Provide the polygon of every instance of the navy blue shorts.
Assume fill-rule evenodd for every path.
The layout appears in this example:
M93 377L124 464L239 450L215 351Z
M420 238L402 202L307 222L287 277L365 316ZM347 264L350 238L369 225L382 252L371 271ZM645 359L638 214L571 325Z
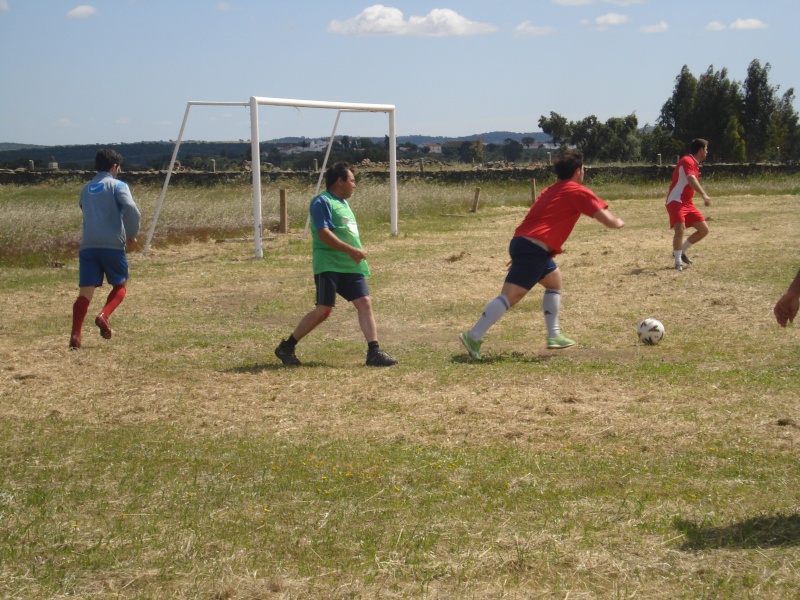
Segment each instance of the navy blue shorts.
M364 275L360 273L352 273L322 272L314 276L317 292L316 303L320 305L334 307L337 293L346 300L351 302L365 296L370 296Z
M509 253L511 257L512 263L507 275L505 281L519 286L529 291L547 275L557 269L557 265L547 250L523 237L514 237L509 244Z
M101 286L105 277L109 284L113 286L123 284L129 277L129 267L125 250L121 249L88 248L79 251L79 287Z

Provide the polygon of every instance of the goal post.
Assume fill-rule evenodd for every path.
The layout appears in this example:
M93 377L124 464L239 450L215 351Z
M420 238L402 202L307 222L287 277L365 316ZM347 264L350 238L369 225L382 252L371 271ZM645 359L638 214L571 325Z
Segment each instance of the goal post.
M263 105L302 108L332 109L339 110L321 170L324 173L338 124L342 112L381 112L389 114L389 150L390 230L392 235L397 235L398 231L396 144L395 105L337 102L273 98L252 96L248 102L188 101L183 120L168 169L142 254L146 255L151 243L159 215L161 210L188 119L191 107L195 105L234 106L249 106L250 111L251 143L252 196L254 227L254 251L257 258L263 258L262 204L261 183L261 164L259 130L259 107ZM318 193L322 178L321 173L316 187Z

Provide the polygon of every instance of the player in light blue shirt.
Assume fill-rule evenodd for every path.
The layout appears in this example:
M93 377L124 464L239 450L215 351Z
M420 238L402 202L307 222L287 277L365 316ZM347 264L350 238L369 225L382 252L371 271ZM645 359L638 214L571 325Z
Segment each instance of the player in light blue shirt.
M81 348L81 329L95 290L102 285L105 278L112 287L104 307L94 320L104 340L113 337L108 319L125 297L129 271L125 245L135 243L139 229L141 216L126 183L118 180L122 158L120 154L110 149L98 150L95 158L96 176L81 189L80 206L83 214L82 233L79 255L79 295L73 306L73 318L69 349Z

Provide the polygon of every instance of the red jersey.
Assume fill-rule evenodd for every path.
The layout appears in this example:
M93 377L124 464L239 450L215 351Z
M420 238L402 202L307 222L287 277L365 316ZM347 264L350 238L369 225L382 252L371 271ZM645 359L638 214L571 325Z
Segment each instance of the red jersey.
M592 217L600 210L608 208L608 204L602 200L586 187L571 180L561 180L543 190L520 225L515 230L514 237L524 237L533 238L542 242L552 249L554 254L561 253L563 244L568 238L581 214Z
M687 204L693 204L694 189L689 184L688 177L693 176L699 179L699 163L693 155L689 154L681 158L673 171L671 184L665 204L675 201Z

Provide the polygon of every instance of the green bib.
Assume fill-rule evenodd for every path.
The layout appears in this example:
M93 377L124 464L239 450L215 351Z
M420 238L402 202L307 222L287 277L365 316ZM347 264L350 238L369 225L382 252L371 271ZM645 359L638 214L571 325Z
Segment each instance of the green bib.
M357 263L345 253L332 248L320 240L316 226L311 218L313 268L314 274L331 271L341 273L360 273L367 277L370 273L366 260ZM330 206L333 224L332 233L342 241L356 248L362 249L355 217L346 200L340 199L326 191L314 198L311 202L325 202Z

